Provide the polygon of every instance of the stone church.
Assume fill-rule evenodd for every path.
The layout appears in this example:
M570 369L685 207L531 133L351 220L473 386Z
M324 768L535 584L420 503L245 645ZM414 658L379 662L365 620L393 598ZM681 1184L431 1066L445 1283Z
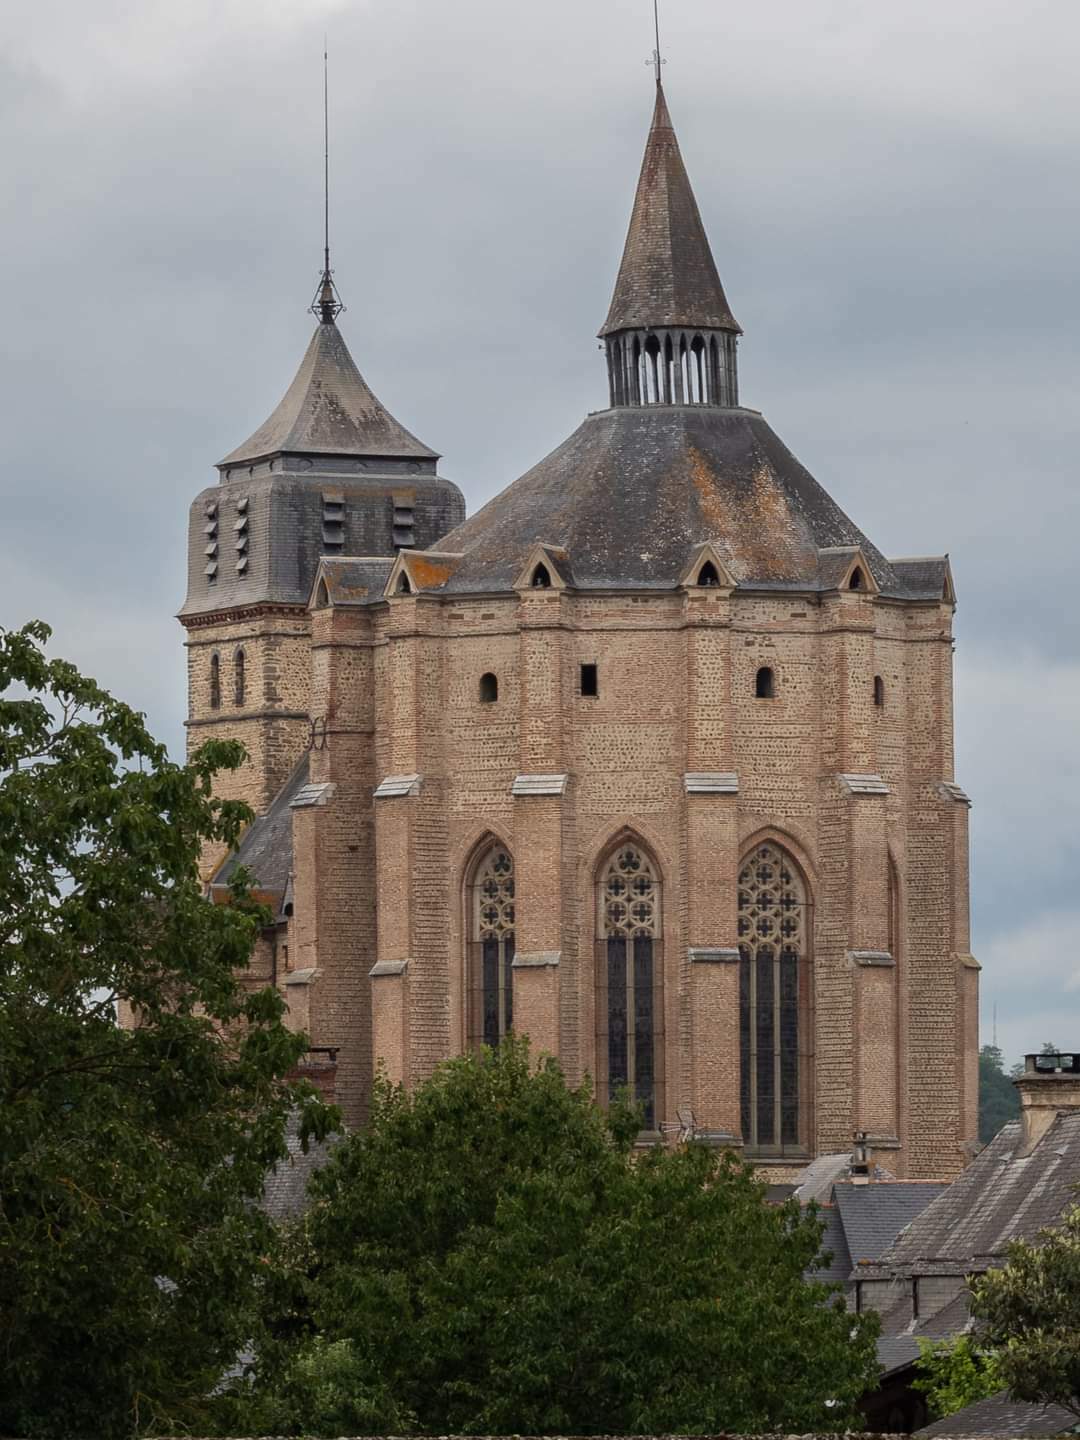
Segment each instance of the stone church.
M311 1068L358 1124L377 1068L409 1085L443 1059L514 1030L557 1057L572 1082L589 1076L601 1103L623 1086L639 1099L648 1133L692 1126L783 1177L816 1155L846 1150L863 1131L875 1161L899 1176L951 1176L964 1164L977 1131L977 964L969 953L967 799L953 779L952 582L947 558L885 558L738 394L739 327L722 287L660 85L624 251L605 323L608 402L542 461L467 520L462 493L438 472L439 455L399 424L363 380L336 322L340 308L328 268L314 308L318 324L295 378L269 420L219 464L220 479L191 506L186 630L192 747L214 736L243 740L251 763L221 784L257 811L238 856L206 855L206 880L219 895L238 861L249 867L275 919L258 948L253 975L282 989L293 1025L309 1033Z

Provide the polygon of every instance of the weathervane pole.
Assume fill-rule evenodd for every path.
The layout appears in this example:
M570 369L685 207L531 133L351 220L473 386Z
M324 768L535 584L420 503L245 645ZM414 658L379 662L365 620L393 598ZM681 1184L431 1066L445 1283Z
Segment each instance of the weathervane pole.
M324 267L319 286L310 309L323 323L332 323L344 309L333 281L330 263L329 230L329 135L328 112L328 41L324 33Z
M330 267L329 254L329 151L328 128L328 46L327 37L324 33L324 268L328 274Z
M653 0L654 12L655 47L652 58L651 63L655 70L656 83L659 88L662 83L662 66L667 63L662 56L660 40L659 11L659 0Z

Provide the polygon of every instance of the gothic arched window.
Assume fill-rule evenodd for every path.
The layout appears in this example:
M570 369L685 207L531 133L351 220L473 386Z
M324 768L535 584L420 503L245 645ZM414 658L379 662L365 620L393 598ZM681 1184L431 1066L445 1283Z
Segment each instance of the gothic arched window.
M210 709L221 709L221 691L220 658L218 653L214 652L210 658L209 683L209 699Z
M510 852L497 844L483 855L476 866L469 892L470 1039L475 1044L484 1043L494 1047L513 1026L512 964L515 948L514 864Z
M601 1100L608 1101L623 1087L643 1107L645 1128L654 1129L662 1110L662 973L661 882L657 866L637 844L621 844L601 870L598 887L597 1024L597 1067L601 1082Z
M246 657L243 649L237 649L234 659L234 698L236 707L241 707L245 704L246 686Z
M744 1144L749 1153L776 1154L810 1149L811 1059L809 912L806 889L795 863L778 845L763 842L747 857L740 871L738 897L740 983L741 1118Z

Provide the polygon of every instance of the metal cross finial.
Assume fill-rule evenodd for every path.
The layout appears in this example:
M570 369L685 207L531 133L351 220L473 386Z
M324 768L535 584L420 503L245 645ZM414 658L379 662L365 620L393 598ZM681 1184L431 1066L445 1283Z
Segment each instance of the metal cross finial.
M317 292L310 308L311 312L324 323L332 323L344 309L333 280L333 273L330 266L329 231L329 169L328 86L328 48L326 36L324 34L324 267Z
M654 8L654 23L656 47L650 61L646 62L654 68L657 86L662 84L662 66L667 63L662 55L660 41L659 12L659 0L653 0Z

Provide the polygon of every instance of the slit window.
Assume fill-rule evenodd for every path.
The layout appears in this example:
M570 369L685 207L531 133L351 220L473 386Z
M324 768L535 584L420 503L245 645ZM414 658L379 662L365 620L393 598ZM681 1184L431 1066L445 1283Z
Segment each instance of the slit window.
M242 649L237 651L234 659L235 703L236 707L241 707L245 704L246 684L246 660L245 653Z
M755 681L755 697L761 699L770 699L775 698L775 680L773 668L764 665L757 670Z
M489 671L481 676L479 687L479 698L482 703L495 703L498 699L498 683L497 676Z
M883 708L885 704L885 684L882 676L876 675L873 681L873 699L875 707L879 708Z
M584 697L598 697L598 667L596 663L583 663L580 667L580 694Z
M209 688L209 701L211 709L216 710L221 708L220 656L215 652L210 659Z

